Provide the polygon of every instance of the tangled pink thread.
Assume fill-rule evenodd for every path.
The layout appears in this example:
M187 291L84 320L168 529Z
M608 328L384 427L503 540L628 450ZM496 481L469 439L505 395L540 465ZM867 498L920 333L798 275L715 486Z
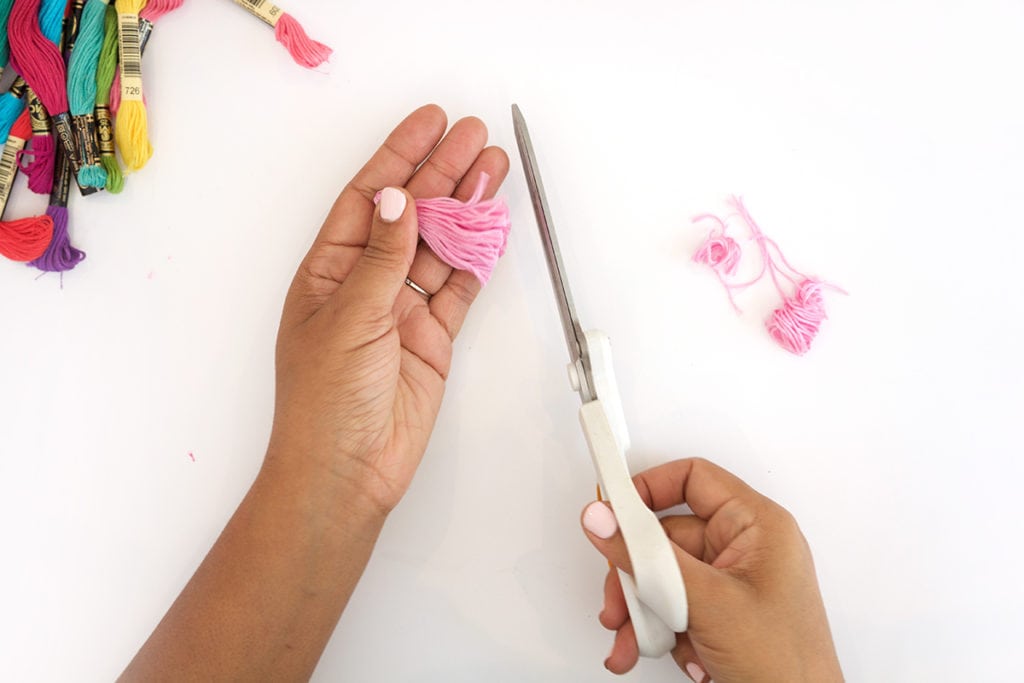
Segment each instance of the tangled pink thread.
M821 322L827 318L824 308L824 300L822 294L822 283L812 280L804 280L798 284L794 296L783 300L783 305L772 312L766 322L766 328L773 339L784 349L796 355L803 355L808 351L819 330Z
M783 302L781 306L773 311L764 324L769 334L784 350L797 355L805 355L818 333L822 322L827 318L824 307L823 289L828 288L846 294L841 288L800 273L788 262L775 242L766 236L750 215L739 197L731 197L729 201L749 231L751 240L755 241L762 258L762 267L757 276L747 282L736 284L730 282L724 277L733 275L740 260L741 247L726 234L726 222L714 215L697 216L693 221L712 220L718 223L694 255L693 260L710 266L724 287L734 308L740 312L733 299L733 292L750 286L758 282L768 273ZM780 278L788 281L794 290L793 296L787 296Z
M732 292L733 286L726 282L725 277L734 275L743 254L739 244L731 237L725 235L726 227L724 222L716 216L710 215L702 215L693 221L708 220L716 221L717 225L710 230L704 241L695 252L692 258L694 262L709 266L714 272L726 291L734 310L740 310L733 299Z

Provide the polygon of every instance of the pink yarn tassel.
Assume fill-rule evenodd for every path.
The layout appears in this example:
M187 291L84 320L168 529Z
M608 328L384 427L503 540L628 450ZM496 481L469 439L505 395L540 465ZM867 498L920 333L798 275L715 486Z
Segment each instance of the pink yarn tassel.
M827 317L824 307L823 289L828 288L846 294L841 288L800 273L788 262L775 242L766 236L750 215L739 197L731 197L730 203L749 231L751 239L756 243L762 259L761 271L752 279L739 285L729 282L726 277L735 274L741 255L740 245L726 235L727 223L716 216L708 214L696 217L693 222L712 219L716 224L694 255L692 260L710 266L725 289L734 308L740 312L733 299L733 292L750 286L760 281L767 272L783 304L771 313L765 323L768 333L776 343L788 352L798 355L805 354L818 334L821 324ZM783 281L787 281L794 291L791 296L786 296Z
M51 242L43 254L29 264L45 272L64 272L72 269L85 258L86 254L71 245L68 229L68 211L66 207L54 205L50 205L45 213L53 219L53 234Z
M56 148L52 135L33 135L30 141L30 149L19 152L19 164L28 179L28 186L31 191L40 194L49 194L52 189L55 164Z
M804 280L799 283L793 296L784 300L783 305L772 313L766 322L766 328L773 339L784 349L796 355L802 355L808 351L819 330L821 324L827 317L824 308L824 300L822 294L823 283L813 280Z
M299 23L289 14L283 13L277 21L275 29L275 39L284 46L298 64L310 69L318 67L329 58L333 51L330 47L310 38Z
M511 224L509 208L503 199L482 199L489 182L489 174L481 173L472 196L466 203L449 197L416 199L419 235L439 259L456 269L470 272L483 284L487 283L499 258L504 253ZM374 201L379 202L379 192Z

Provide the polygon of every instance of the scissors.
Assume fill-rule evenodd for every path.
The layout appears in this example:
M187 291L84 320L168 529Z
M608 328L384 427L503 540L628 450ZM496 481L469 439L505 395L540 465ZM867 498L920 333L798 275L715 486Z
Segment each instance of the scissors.
M600 330L583 330L574 307L528 129L519 107L513 103L512 112L515 134L569 351L569 378L572 389L579 393L582 403L579 416L601 489L615 513L631 561L634 577L619 569L619 576L641 655L647 657L660 657L676 645L675 633L687 630L688 613L685 586L673 549L658 519L639 496L630 476L625 453L631 443L614 373L609 337Z

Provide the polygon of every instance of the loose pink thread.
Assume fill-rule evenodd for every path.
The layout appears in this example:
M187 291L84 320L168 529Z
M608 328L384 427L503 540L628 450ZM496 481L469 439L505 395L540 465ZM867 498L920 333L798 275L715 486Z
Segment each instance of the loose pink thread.
M448 197L421 199L416 200L419 234L424 241L441 260L456 269L470 272L483 284L487 283L499 258L504 253L511 226L510 212L505 200L498 198L482 199L490 180L488 173L481 173L473 194L467 202ZM374 202L380 201L378 192Z
M694 255L693 260L711 266L725 289L734 308L739 311L733 298L733 291L751 286L762 279L767 271L782 300L782 305L774 310L765 322L768 333L784 350L797 355L805 354L818 334L821 324L827 317L824 307L823 287L847 294L844 290L835 285L804 275L789 263L776 243L766 236L750 215L740 198L733 196L729 201L748 228L752 239L756 242L762 258L761 271L751 280L738 284L728 282L725 276L733 276L739 262L741 250L738 244L726 235L726 222L716 216L708 214L694 218L694 223L704 220L712 220L717 223ZM794 293L788 297L779 277L789 281Z

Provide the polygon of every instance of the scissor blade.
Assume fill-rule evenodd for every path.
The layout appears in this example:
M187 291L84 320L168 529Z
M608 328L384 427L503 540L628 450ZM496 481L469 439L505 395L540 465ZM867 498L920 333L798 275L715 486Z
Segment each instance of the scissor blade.
M560 255L557 239L554 233L548 205L526 123L518 106L513 103L512 110L515 134L547 262L549 273L552 283L572 363L582 359L586 365L584 335L578 319Z

